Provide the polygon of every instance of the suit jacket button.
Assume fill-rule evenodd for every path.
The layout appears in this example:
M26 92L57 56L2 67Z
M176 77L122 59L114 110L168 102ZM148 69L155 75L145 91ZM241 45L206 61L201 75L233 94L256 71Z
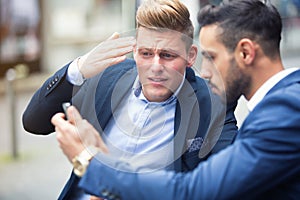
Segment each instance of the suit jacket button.
M110 193L108 197L110 199L114 199L115 200L116 199L116 195L115 195L111 193Z
M120 200L122 199L117 195L111 194L108 196L109 199Z
M110 194L108 190L104 189L101 191L101 193L104 197L108 197Z

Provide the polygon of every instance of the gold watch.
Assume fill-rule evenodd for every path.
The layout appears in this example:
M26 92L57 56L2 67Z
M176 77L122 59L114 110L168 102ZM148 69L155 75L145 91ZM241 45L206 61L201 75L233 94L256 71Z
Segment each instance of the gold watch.
M77 176L82 177L84 174L85 173L90 161L99 151L100 150L95 147L91 146L92 147L85 148L80 154L76 156L72 159L72 163L74 168L74 172Z

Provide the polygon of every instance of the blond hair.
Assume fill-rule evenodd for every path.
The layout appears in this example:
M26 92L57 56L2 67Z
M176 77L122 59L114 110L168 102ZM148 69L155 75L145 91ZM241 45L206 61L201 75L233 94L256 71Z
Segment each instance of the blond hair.
M190 14L187 8L183 3L178 0L145 0L137 10L136 18L137 28L144 27L150 29L168 29L182 33L190 38L191 42L193 40L194 28L190 19Z

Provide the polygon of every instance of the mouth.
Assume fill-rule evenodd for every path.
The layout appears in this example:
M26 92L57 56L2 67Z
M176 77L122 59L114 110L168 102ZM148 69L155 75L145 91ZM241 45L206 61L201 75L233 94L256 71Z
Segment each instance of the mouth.
M149 80L149 81L154 84L161 84L167 81L167 79L165 78L155 77L151 77L147 79Z
M218 87L213 83L209 81L209 85L213 93L218 94L220 93Z
M217 88L216 85L210 82L209 81L209 86L212 88Z

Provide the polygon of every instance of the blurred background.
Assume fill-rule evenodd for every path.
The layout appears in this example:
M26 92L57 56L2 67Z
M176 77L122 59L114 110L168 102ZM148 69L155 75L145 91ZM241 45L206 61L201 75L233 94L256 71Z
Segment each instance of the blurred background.
M0 0L0 119L1 123L0 130L0 200L7 200L22 199L26 200L39 199L56 199L69 176L72 168L60 150L55 139L55 134L47 136L37 136L29 134L22 128L21 119L22 114L32 95L51 74L68 62L81 55L108 37L114 32L125 32L135 29L135 12L141 0L30 0ZM282 15L284 28L281 43L283 61L286 67L298 67L300 60L299 56L300 44L300 0L271 0L276 6ZM197 11L209 2L218 4L221 0L182 0L190 10L192 20L195 26L196 34L198 29L196 21ZM239 126L248 113L245 105L245 101L242 97L236 110Z

